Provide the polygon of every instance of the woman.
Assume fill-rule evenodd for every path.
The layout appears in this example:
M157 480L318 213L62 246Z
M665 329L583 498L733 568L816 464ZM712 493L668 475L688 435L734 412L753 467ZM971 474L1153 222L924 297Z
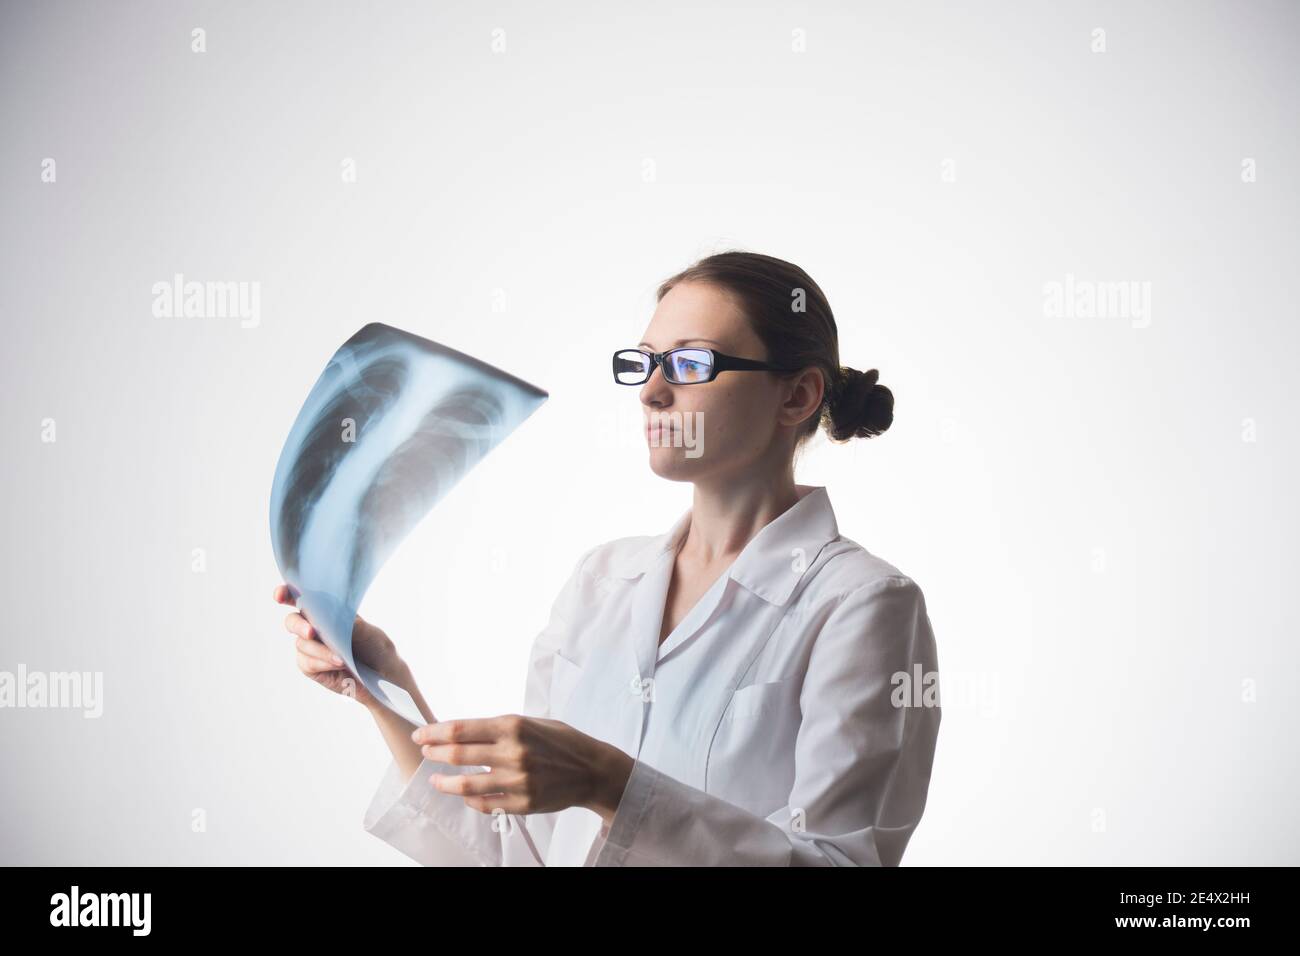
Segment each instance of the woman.
M708 257L663 283L643 342L614 356L615 382L640 388L652 471L664 478L693 483L693 507L664 535L618 538L582 554L529 656L523 714L437 722L387 636L358 617L354 641L359 658L411 693L429 723L418 729L373 700L297 612L287 617L304 674L367 705L394 758L363 819L367 830L424 864L541 865L897 865L924 809L939 724L936 648L922 592L909 577L839 533L826 488L795 484L793 463L800 448L823 424L835 442L878 435L892 423L893 396L876 374L840 367L836 324L825 296L803 269L778 259L740 251Z

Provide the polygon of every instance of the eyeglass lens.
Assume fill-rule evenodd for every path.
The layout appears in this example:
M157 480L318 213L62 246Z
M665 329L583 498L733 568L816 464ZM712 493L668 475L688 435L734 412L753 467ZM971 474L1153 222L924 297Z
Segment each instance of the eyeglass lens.
M686 384L707 381L712 367L712 355L707 350L691 349L679 349L665 356L665 376L668 381L678 384Z
M618 382L625 384L639 384L647 379L651 362L650 358L643 353L633 350L625 350L616 354L614 358L614 370Z

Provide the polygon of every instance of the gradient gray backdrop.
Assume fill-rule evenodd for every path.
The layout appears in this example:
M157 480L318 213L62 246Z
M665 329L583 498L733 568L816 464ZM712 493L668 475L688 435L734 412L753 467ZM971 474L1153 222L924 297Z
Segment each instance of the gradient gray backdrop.
M799 262L826 291L839 321L844 363L878 370L897 398L895 426L878 440L812 449L798 479L828 486L844 533L914 577L925 591L938 645L945 712L927 810L903 863L1300 864L1295 533L1297 301L1297 4L1280 2L1015 3L168 3L5 2L0 17L0 277L4 521L0 669L103 672L104 713L0 709L0 863L411 863L359 826L388 757L363 710L301 677L277 606L266 511L273 469L294 414L334 349L366 321L385 321L478 356L551 391L552 399L445 500L384 568L361 610L396 639L438 716L486 716L520 708L527 651L578 554L600 540L665 530L689 504L689 489L648 471L635 390L611 384L608 353L641 339L659 281L699 256L737 246ZM155 317L152 285L174 276L260 284L261 319ZM1066 279L1150 283L1150 322L1048 315L1043 288Z

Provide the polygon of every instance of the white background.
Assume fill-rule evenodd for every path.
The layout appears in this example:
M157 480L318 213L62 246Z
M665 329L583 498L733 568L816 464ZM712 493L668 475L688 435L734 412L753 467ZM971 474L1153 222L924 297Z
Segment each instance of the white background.
M939 647L944 713L927 810L903 864L1297 864L1296 523L1297 6L1290 3L681 3L633 4L7 3L0 14L0 298L4 460L0 670L102 671L105 713L0 709L0 861L16 863L411 863L359 825L388 757L363 710L299 676L277 606L267 511L272 471L293 417L333 350L366 321L383 320L481 357L550 391L552 399L421 523L381 574L361 610L396 639L438 716L485 716L521 707L526 653L579 553L601 540L664 531L689 505L690 486L660 481L647 467L635 390L612 384L608 353L642 338L660 281L700 256L738 246L800 263L826 291L839 322L843 363L878 370L897 398L895 425L880 439L812 449L797 479L828 487L843 533L914 577L925 592ZM189 280L260 282L261 321L154 317L151 286L180 272ZM1151 322L1046 316L1043 286L1066 279L1150 283ZM205 549L207 573L191 571L193 548ZM57 182L41 182L43 159L56 160ZM206 30L206 53L191 51L193 28ZM57 421L57 442L40 441L45 418Z

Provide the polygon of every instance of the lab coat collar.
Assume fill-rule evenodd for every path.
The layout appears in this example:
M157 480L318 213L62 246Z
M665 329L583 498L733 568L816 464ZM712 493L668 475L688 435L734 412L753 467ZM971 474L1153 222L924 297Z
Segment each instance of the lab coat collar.
M763 527L750 541L730 568L728 576L769 603L779 606L786 604L806 569L810 566L825 545L839 536L837 521L826 488L822 486L795 485L800 499L785 512ZM617 576L630 579L643 575L667 552L675 551L690 525L691 512L689 508L666 533L654 537L631 553L614 571Z

